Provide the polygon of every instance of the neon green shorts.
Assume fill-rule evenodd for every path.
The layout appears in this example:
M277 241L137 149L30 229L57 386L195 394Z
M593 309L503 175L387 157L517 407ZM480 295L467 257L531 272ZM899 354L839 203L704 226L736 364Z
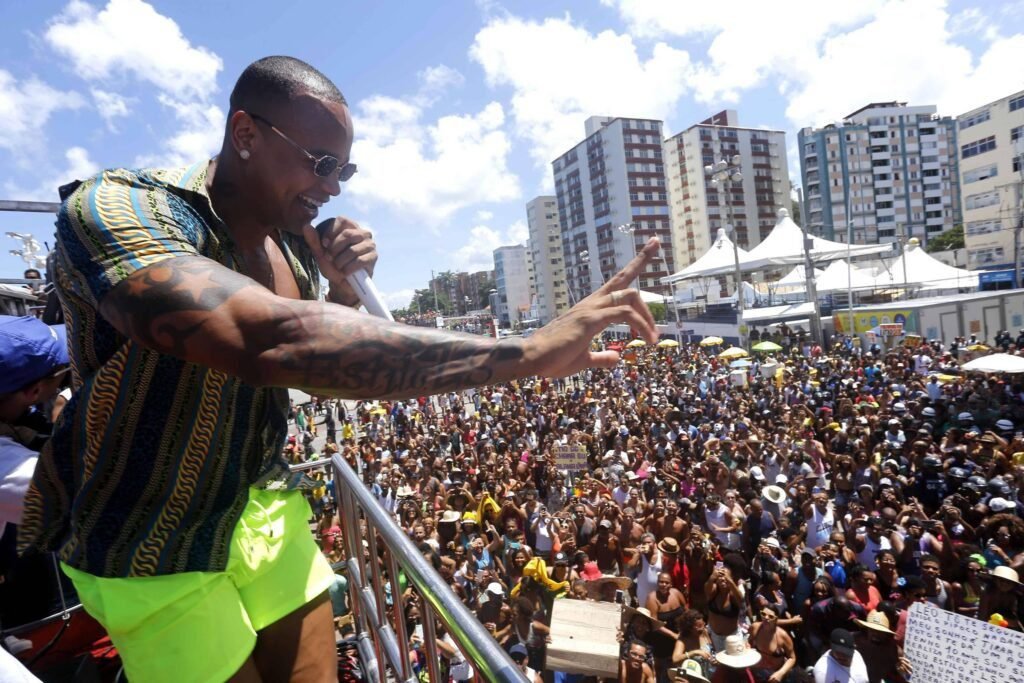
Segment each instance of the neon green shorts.
M128 680L141 682L224 681L237 671L254 649L257 632L292 612L327 590L333 581L333 573L309 531L310 508L301 492L249 489L249 499L232 535L227 566L224 572L195 572L140 578L101 578L61 565L74 584L84 608L106 628L121 657Z

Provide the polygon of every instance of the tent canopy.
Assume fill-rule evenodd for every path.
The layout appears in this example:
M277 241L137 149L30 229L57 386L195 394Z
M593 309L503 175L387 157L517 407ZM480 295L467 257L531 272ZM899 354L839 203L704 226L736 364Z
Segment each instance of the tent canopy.
M758 270L783 265L804 263L803 231L790 217L787 209L779 209L778 220L772 231L755 247L749 253L747 259L741 261L742 270ZM890 245L849 245L824 239L813 235L808 235L811 241L810 256L812 263L819 263L841 258L882 253L891 250Z
M978 288L979 278L977 273L947 265L931 256L920 247L916 238L912 238L906 245L904 254L891 260L888 269L881 269L876 277L875 288L882 288L902 286L904 282L925 289L941 289ZM904 272L904 259L907 267Z
M787 209L779 209L776 226L760 243L748 252L739 248L740 269L744 272L771 269L804 263L803 231L790 217ZM724 229L719 229L718 236L709 251L685 269L663 279L663 284L696 277L708 277L732 273L736 269L732 252L732 242L725 233ZM849 245L809 235L811 241L810 256L812 263L820 263L842 258L879 254L892 251L891 245Z
M664 295L644 290L640 291L641 300L645 303L667 303L672 300L668 294Z
M724 228L719 228L715 239L708 251L690 265L674 274L664 278L660 281L665 284L698 277L708 277L716 275L733 273L735 269L734 243L728 236ZM742 248L738 248L739 258L741 265L749 253Z
M837 291L846 291L849 287L855 290L866 289L871 289L875 287L875 278L871 270L866 268L859 268L840 258L830 264L816 281L816 289L818 293Z

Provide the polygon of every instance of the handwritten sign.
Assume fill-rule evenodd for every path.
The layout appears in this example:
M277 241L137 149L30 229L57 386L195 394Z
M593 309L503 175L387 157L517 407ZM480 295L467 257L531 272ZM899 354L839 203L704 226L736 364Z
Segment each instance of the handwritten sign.
M914 603L911 607L906 633L905 652L913 667L913 683L947 683L954 681L977 683L1005 683L1009 681L1024 681L1024 634L940 609L929 604Z
M560 470L565 470L573 472L588 470L587 455L586 447L582 444L576 443L574 444L558 445L553 448L556 463L556 467Z

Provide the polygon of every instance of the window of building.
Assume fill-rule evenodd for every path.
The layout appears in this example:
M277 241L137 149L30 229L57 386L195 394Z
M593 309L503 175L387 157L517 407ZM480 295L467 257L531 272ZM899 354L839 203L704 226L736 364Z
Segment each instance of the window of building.
M986 180L989 178L993 178L999 174L999 168L995 163L990 166L984 166L980 168L975 168L964 172L964 185L981 180Z
M981 235L1001 231L1001 223L997 220L985 220L983 221L974 221L965 223L965 235Z
M994 205L999 203L999 193L996 189L992 191L979 193L970 195L965 198L965 208L969 210Z
M961 156L966 159L996 149L995 136L989 136L987 137L961 146Z
M984 122L990 120L990 111L986 109L959 120L959 129L964 130Z
M1015 97L1009 101L1009 111L1012 112L1024 108L1024 93Z
M1011 128L1010 135L1011 142L1015 142L1022 137L1024 137L1024 125Z

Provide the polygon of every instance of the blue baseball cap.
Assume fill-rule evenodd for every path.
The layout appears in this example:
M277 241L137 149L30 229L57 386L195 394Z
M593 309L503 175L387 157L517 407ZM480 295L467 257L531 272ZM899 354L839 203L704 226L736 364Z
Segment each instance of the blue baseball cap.
M0 394L10 393L46 376L58 368L69 364L65 325L50 326L33 317L0 316Z
M528 655L528 651L526 647L520 643L517 643L510 648L509 653L510 657L514 659L517 657L521 657L525 659Z

